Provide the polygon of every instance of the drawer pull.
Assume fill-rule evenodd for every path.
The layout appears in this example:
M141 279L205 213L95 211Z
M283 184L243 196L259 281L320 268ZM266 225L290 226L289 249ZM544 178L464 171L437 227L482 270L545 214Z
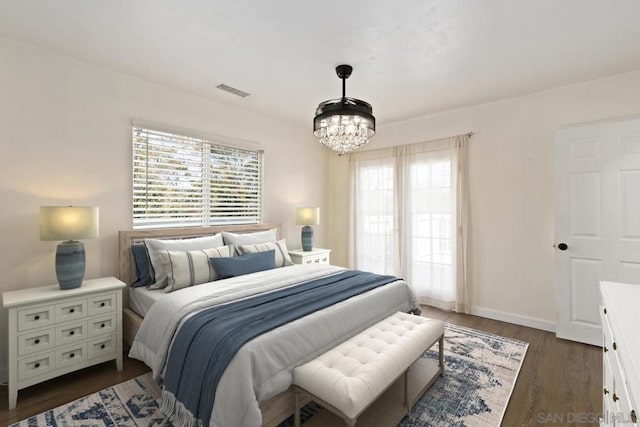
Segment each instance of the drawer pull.
M105 344L102 344L100 348L103 349L106 347Z
M73 331L72 329L69 333L70 336L73 336L75 333L74 329Z
M34 366L35 368L39 368L40 367L40 363L35 363Z
M75 354L74 353L70 353L69 357L72 358L76 357L75 356Z
M102 323L100 327L103 328L106 326L105 323Z
M603 309L604 314L607 314L607 310L605 306Z
M604 391L604 393L605 395L609 393L609 392L605 386Z
M75 312L75 309L74 308L70 308L69 310L69 314L70 312L71 314Z
M34 342L34 344L39 344L40 342L40 340L39 339L35 339Z
M637 416L635 410L631 410L630 414L630 418L633 423L637 423Z
M603 352L605 353L608 352L608 349L605 345L603 348Z
M616 402L620 399L619 398L616 393L613 393L613 394L612 398L614 402Z
M613 350L617 350L617 346L615 342L613 342Z
M34 318L34 320L38 321L40 318L40 316L39 315L35 315Z
M105 305L105 302L102 302L100 305L100 307L105 307L106 303Z

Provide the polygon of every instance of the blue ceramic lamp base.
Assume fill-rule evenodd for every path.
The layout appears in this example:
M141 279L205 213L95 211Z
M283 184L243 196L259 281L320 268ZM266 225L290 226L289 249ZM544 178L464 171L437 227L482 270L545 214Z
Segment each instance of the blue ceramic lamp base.
M85 272L86 259L85 256L85 251L83 243L76 241L67 241L60 243L57 247L55 265L57 278L60 288L64 290L77 288L81 286Z
M313 247L314 234L313 229L311 226L307 225L302 227L301 237L302 247L303 251L311 251Z

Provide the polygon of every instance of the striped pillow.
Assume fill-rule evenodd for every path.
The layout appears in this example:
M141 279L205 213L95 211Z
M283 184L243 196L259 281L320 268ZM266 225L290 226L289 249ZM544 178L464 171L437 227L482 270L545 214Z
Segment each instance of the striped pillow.
M254 244L254 245L236 245L236 251L241 255L249 253L253 253L262 252L270 250L275 250L275 268L280 267L293 265L287 250L286 239L283 239L276 242Z
M226 245L232 246L247 245L254 245L264 243L276 242L278 239L278 234L277 227L269 230L259 232L247 233L241 233L221 232L225 246ZM240 255L237 249L232 249L232 253Z
M161 257L159 252L164 250L181 251L190 251L224 246L223 240L221 234L215 234L217 235L173 240L157 239L144 239L153 271L151 272L154 283L148 288L153 289L163 289L167 284L167 279Z
M170 292L191 286L214 281L219 278L215 270L209 262L209 258L224 257L228 257L231 255L229 246L222 246L220 247L200 250L186 251L175 251L167 250L159 251L168 280L168 285L164 288L165 292Z

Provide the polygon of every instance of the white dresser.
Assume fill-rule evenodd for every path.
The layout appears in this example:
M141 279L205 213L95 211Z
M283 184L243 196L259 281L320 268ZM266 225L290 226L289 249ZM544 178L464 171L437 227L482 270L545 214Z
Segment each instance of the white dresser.
M329 249L314 248L310 251L304 251L301 249L292 250L288 251L289 254L293 263L298 264L330 264L330 254L331 250Z
M610 282L601 282L600 287L603 304L600 315L602 320L603 338L603 417L601 421L601 426L621 426L630 427L637 426L638 413L640 412L640 285Z
M3 292L3 305L8 311L9 406L9 410L16 407L18 390L49 379L92 365L115 359L118 371L122 369L122 290L126 284L112 277L84 281L78 289L62 290L56 285L7 292Z

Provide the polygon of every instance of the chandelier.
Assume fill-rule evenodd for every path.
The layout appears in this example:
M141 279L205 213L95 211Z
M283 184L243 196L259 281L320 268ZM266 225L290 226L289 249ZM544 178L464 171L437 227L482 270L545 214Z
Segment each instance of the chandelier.
M342 98L325 101L318 105L314 121L314 134L321 143L342 155L350 152L368 143L370 138L375 134L375 118L372 113L372 108L370 104L358 99L346 97L346 80L351 75L353 68L348 65L339 65L336 69L336 73L342 81Z

